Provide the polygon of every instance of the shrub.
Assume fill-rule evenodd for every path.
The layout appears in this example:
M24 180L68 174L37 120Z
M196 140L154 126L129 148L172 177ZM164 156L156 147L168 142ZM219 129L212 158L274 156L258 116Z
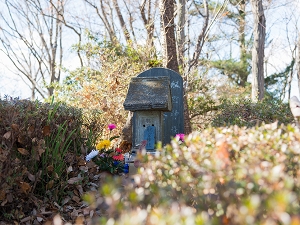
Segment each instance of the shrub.
M149 155L139 155L139 159L144 161L135 178L135 184L125 186L123 190L119 188L121 184L116 181L103 183L100 191L101 197L96 202L109 203L109 208L99 221L103 224L109 220L115 224L229 224L233 225L244 224L299 224L300 200L300 175L299 171L300 161L300 130L292 125L280 125L278 128L275 123L252 128L233 126L229 127L209 128L200 133L195 132L186 137L183 144L174 139L171 144L159 150L161 156L154 158Z
M277 100L266 98L263 100L256 103L252 103L250 98L238 98L237 99L229 100L223 99L218 107L217 115L212 122L212 126L216 127L223 126L237 125L241 127L244 126L248 127L252 127L264 123L272 123L276 121L280 124L287 124L293 122L293 117L287 103L283 103Z
M0 100L0 133L1 137L0 156L0 200L1 206L0 215L5 215L15 218L22 218L27 211L38 205L40 201L29 196L35 195L35 197L60 202L62 198L66 193L65 189L68 177L67 168L74 163L76 163L76 156L81 155L82 139L82 116L81 111L59 103L44 104L37 101L33 102L28 100L8 99L4 100Z

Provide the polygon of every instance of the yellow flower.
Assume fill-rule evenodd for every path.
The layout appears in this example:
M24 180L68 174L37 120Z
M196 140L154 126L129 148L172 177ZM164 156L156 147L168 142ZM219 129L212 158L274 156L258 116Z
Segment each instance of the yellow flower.
M98 150L105 149L109 148L111 144L110 140L104 140L100 141L96 146L97 151Z

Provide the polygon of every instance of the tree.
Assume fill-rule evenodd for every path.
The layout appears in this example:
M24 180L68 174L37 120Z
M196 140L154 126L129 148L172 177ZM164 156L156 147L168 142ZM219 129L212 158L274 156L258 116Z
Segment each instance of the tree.
M161 44L163 55L163 65L168 68L169 68L177 72L179 72L178 62L177 57L177 52L175 34L174 12L174 0L161 0L160 4L161 22L161 34L162 44Z
M32 94L31 98L35 99L37 91L43 99L53 94L53 87L50 85L54 82L58 82L61 78L61 68L63 56L62 22L61 18L64 13L65 1L59 0L55 2L51 1L42 3L41 1L20 1L6 0L4 4L6 6L7 14L1 13L1 17L3 22L1 26L1 34L0 38L3 46L2 50L14 66L16 70L12 71L20 76L30 87Z
M254 30L253 28L254 36L254 40L252 52L252 101L262 100L264 96L264 52L265 46L266 26L266 22L264 14L264 8L263 10L262 0L251 0L253 14L254 20Z
M299 32L297 45L298 53L296 65L297 64L296 66L297 68L297 75L298 83L299 95L300 97L300 34Z
M180 66L181 70L184 66L184 60L185 50L185 45L186 39L185 41L186 34L185 36L186 18L186 0L178 0L176 5L177 11L178 20L176 28L177 36L177 48L179 68Z
M239 54L238 58L230 53L229 58L225 58L216 60L208 60L206 61L209 66L210 67L218 69L222 74L229 78L230 81L237 85L241 87L246 87L248 77L250 73L250 65L251 55L249 54L248 45L249 41L245 38L248 32L246 29L246 18L247 14L246 10L246 6L249 1L247 0L232 0L226 5L219 5L220 8L224 7L224 13L222 14L223 26L220 26L220 33L224 33L224 36L220 36L219 39L222 40L226 39L230 41L229 45L237 46L233 48L239 49ZM229 27L233 27L233 29L228 30ZM233 44L230 42L235 42ZM224 49L221 50L224 51Z

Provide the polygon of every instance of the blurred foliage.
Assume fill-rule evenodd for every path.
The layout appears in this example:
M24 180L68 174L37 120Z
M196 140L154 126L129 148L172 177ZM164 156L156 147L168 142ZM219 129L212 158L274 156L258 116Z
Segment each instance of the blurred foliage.
M256 103L252 103L250 98L240 98L228 100L229 99L222 99L221 103L218 107L217 115L212 122L212 126L224 126L237 125L241 127L244 126L249 127L264 123L271 123L276 121L280 124L287 124L293 122L293 117L289 107L288 103L284 103L278 100L265 97L263 100Z
M223 224L237 225L282 224L300 224L299 214L300 210L300 175L299 171L300 161L300 132L297 127L290 125L279 125L273 123L251 128L234 126L214 128L210 127L200 133L195 132L186 137L184 144L173 139L172 144L158 150L160 155L155 158L151 155L139 155L138 159L143 162L138 172L134 177L135 181L122 187L119 179L109 179L102 185L96 202L92 193L86 195L85 200L90 203L91 207L101 207L106 206L106 211L92 224L129 224L133 225L144 224L190 224L216 225Z
M56 84L55 89L55 98L77 108L82 108L87 118L93 117L94 112L97 112L96 127L103 127L109 121L115 124L119 124L119 132L125 122L128 114L123 107L123 103L125 99L130 80L141 72L154 66L161 66L161 62L156 56L152 49L146 49L141 46L131 46L130 44L126 46L99 39L87 31L87 44L79 46L74 46L75 49L80 51L83 56L85 65L81 68L76 69L72 71L66 71L68 74L62 85Z

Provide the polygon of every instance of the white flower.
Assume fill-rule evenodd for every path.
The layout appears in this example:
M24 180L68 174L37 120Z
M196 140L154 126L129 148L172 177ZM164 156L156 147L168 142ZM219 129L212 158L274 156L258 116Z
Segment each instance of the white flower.
M86 161L89 161L100 153L99 152L98 150L92 150L86 157Z

